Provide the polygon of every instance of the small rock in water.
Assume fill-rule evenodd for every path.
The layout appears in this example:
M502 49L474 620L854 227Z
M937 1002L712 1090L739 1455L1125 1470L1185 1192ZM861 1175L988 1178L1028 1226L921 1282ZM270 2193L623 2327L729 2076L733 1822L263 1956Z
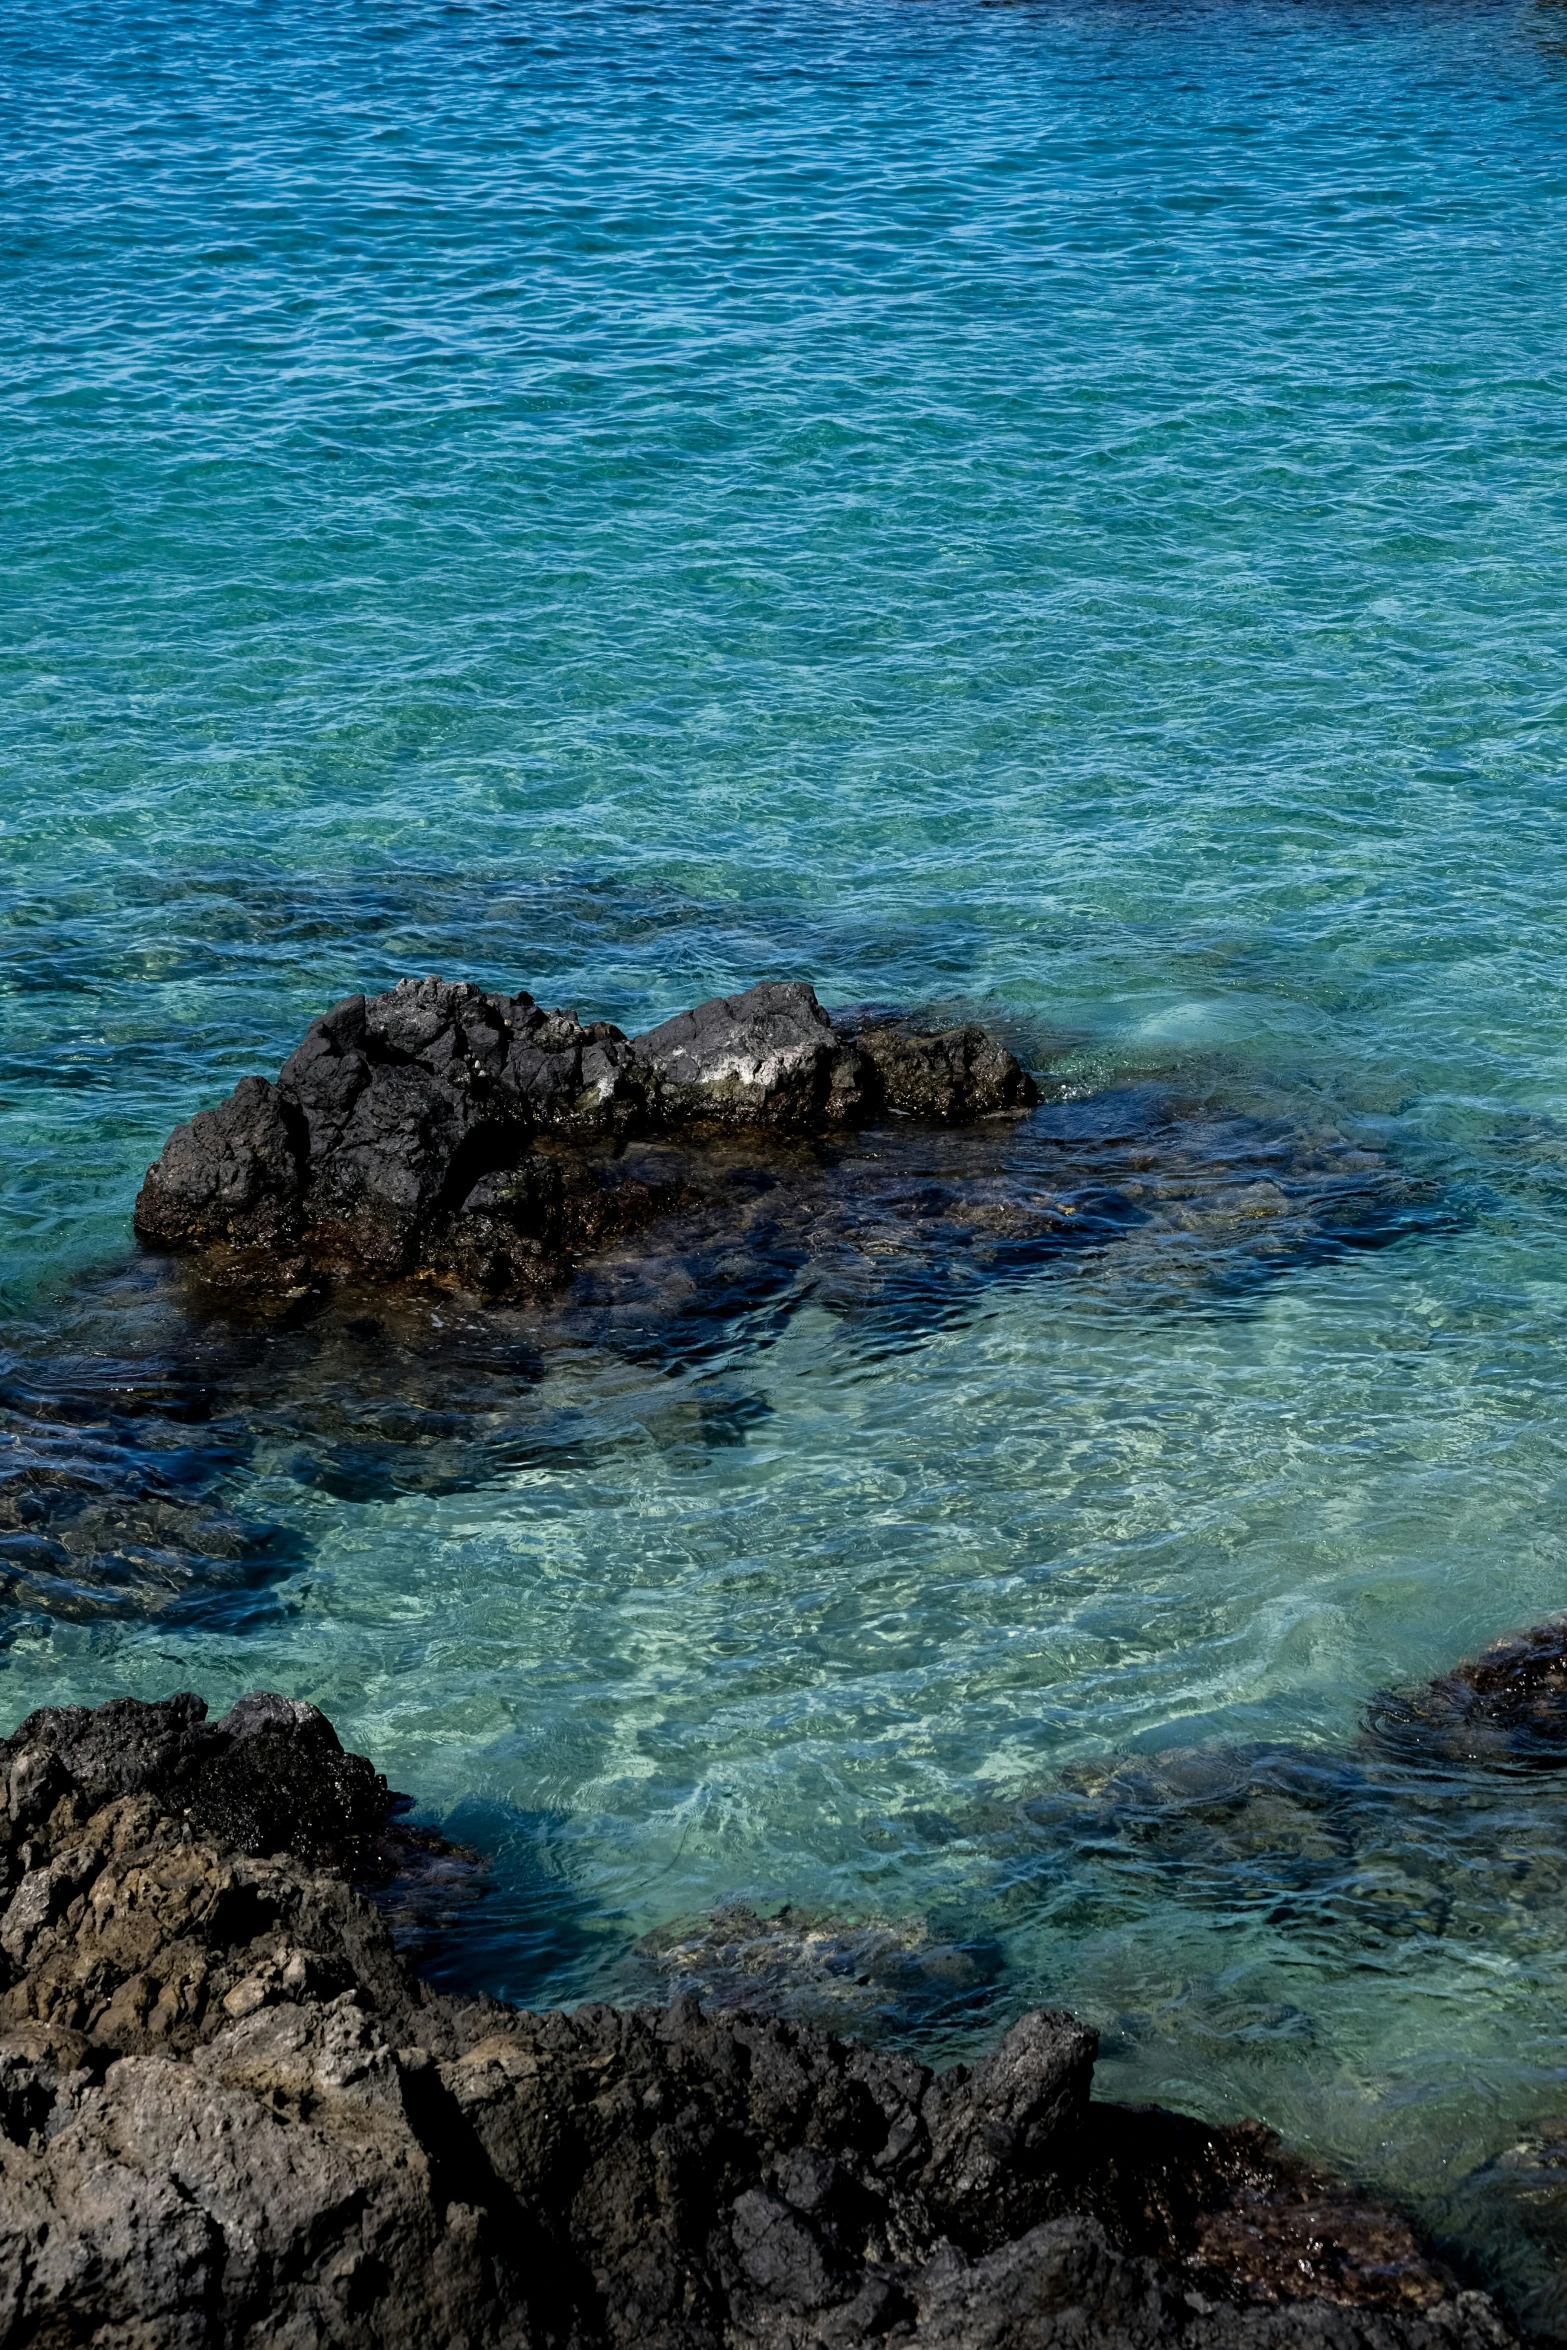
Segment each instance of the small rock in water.
M934 1937L924 1920L850 1922L786 1905L769 1917L737 1902L724 1905L703 1920L672 1925L646 1936L637 1947L637 1961L666 1985L670 1996L694 1995L716 2009L736 2008L817 2020L841 2029L907 2028L961 2008L994 1984L1003 1969L1000 1951L992 1942L968 1944Z
M1445 1767L1515 1770L1553 1769L1567 1765L1567 1621L1556 1621L1497 1642L1477 1658L1411 1692L1382 1691L1368 1707L1367 1730L1370 1745L1406 1760Z

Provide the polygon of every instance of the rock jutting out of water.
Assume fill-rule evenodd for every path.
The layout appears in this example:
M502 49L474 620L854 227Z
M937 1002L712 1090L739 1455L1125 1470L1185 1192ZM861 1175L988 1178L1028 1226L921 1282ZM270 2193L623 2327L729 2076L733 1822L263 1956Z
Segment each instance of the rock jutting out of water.
M505 2350L801 2350L877 2342L950 2350L1121 2349L1499 2350L1510 2336L1484 2295L1458 2291L1397 2215L1293 2162L1265 2132L1089 2102L1095 2035L1060 2013L1026 2015L982 2062L941 2073L807 2026L681 2000L662 2010L535 2014L438 1995L412 1978L348 1873L394 1817L384 1782L306 1705L256 1695L210 1726L197 1699L35 1713L0 1748L0 2340L223 2350L309 2340L360 2350L484 2343Z
M295 1255L392 1274L447 1273L492 1292L535 1286L572 1254L644 1224L677 1191L615 1167L601 1153L604 1143L694 1126L806 1131L905 1115L943 1123L1024 1109L1038 1097L1033 1082L1010 1053L976 1027L918 1036L888 1026L841 1034L803 983L763 983L734 998L712 1000L632 1040L607 1022L581 1026L574 1013L542 1010L527 993L507 997L430 977L370 999L352 996L315 1022L274 1081L248 1076L225 1102L177 1129L145 1180L134 1214L138 1235L156 1247L262 1252L287 1278Z
M504 1295L441 1279L397 1280L297 1253L215 1246L188 1256L147 1250L77 1291L0 1371L0 1577L13 1624L35 1610L78 1619L132 1613L243 1624L268 1611L272 1585L301 1562L299 1540L272 1523L281 1477L355 1501L452 1489L619 1441L702 1448L741 1443L769 1408L746 1366L802 1305L829 1312L847 1349L873 1354L913 1346L999 1288L1056 1277L1139 1313L1209 1311L1301 1268L1443 1226L1452 1212L1429 1183L1344 1136L1146 1085L1057 1098L970 1124L941 1126L903 1115L880 1125L807 1131L701 1124L570 1147L593 1197L639 1201L634 1224L574 1260L529 1259L543 1287ZM245 1504L258 1476L270 1485L266 1520ZM567 1147L548 1135L523 1146L535 1158Z

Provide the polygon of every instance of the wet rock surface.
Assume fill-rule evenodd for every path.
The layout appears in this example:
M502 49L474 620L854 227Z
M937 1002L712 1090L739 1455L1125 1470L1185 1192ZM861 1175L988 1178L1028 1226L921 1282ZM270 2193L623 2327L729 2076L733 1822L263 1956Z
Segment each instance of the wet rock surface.
M1095 2037L1066 2015L1029 2014L978 2064L941 2073L802 2024L680 2000L663 2009L534 2014L439 1995L408 1977L381 1916L348 1879L393 1812L383 1783L310 1708L258 1695L210 1725L196 1699L35 1714L0 1749L4 1905L0 1922L0 2341L19 2344L511 2344L579 2350L780 2350L871 2341L1017 2350L1050 2344L1357 2345L1362 2350L1478 2350L1509 2338L1484 2297L1458 2291L1398 2217L1291 2161L1257 2128L1211 2129L1169 2114L1090 2103ZM284 1820L313 1785L308 1817Z
M1037 1089L1013 1056L980 1030L839 1032L804 983L763 983L736 997L715 999L632 1040L607 1022L582 1026L573 1012L542 1010L527 993L508 997L430 977L373 998L350 997L314 1023L275 1081L247 1076L224 1102L177 1129L147 1177L134 1212L138 1236L159 1248L229 1251L234 1284L303 1285L321 1262L391 1274L442 1273L495 1293L549 1284L569 1257L638 1227L679 1200L678 1187L606 1157L604 1142L695 1127L804 1131L902 1116L964 1121L1032 1106Z
M1384 1691L1372 1700L1368 1715L1368 1739L1377 1750L1436 1767L1527 1772L1567 1768L1567 1621L1552 1621L1496 1642L1479 1656L1414 1691Z

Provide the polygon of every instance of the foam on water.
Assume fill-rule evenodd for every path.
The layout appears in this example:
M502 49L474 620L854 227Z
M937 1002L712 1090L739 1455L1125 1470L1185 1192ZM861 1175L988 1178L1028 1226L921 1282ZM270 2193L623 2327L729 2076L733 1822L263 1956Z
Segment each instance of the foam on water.
M1563 1607L1567 933L1561 849L1567 458L1567 40L1554 5L788 1L780 7L81 0L5 27L3 945L0 1245L26 1422L46 1365L97 1348L136 1179L172 1121L281 1055L334 995L441 968L637 1025L757 976L810 975L828 1001L975 1005L1029 1039L1065 1097L1136 1088L1372 1156L1439 1211L1376 1250L1295 1248L1267 1279L1220 1279L1235 1233L1191 1222L1160 1252L1060 1253L909 1317L802 1289L694 1351L567 1331L482 1365L482 1407L404 1397L464 1459L404 1475L410 1430L383 1397L377 1455L320 1364L252 1399L188 1488L278 1544L232 1605L14 1611L0 1672L8 1718L45 1699L276 1685L313 1698L402 1785L500 1851L495 1893L463 1914L447 1967L533 1999L615 1985L637 1939L727 1901L908 1922L1000 1951L988 2016L1045 1995L1103 2023L1114 2089L1268 2120L1494 2247L1522 2291L1551 2267L1485 2161L1561 2110L1564 1888L1550 1781L1385 1815L1353 1792L1366 1702ZM1195 1825L1190 1796L1099 1797L1093 1774L1195 1746L1321 1757L1330 1821L1271 1782ZM76 1424L130 1442L100 1394Z

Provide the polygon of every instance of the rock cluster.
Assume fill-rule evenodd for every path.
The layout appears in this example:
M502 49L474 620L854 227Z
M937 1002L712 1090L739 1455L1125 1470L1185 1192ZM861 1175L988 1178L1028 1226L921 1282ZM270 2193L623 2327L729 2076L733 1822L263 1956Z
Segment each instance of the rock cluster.
M636 1229L574 1264L528 1254L518 1229L488 1256L476 1212L440 1245L471 1244L472 1290L438 1279L390 1280L327 1258L212 1243L187 1256L145 1249L76 1283L20 1351L0 1351L0 1639L27 1616L195 1619L237 1634L265 1619L309 1549L305 1527L252 1515L261 1468L270 1508L278 1474L355 1501L464 1487L581 1439L597 1447L634 1425L640 1442L683 1449L739 1444L769 1413L758 1345L802 1306L834 1318L845 1355L917 1341L1015 1285L1052 1281L1137 1314L1200 1311L1314 1265L1448 1227L1452 1203L1401 1163L1340 1133L1139 1086L1055 1098L1029 1113L947 1125L909 1115L878 1126L800 1131L703 1125L590 1145L539 1135L518 1162L556 1170L604 1228L620 1215ZM561 1358L604 1365L566 1428L551 1370ZM523 1264L513 1294L483 1294L479 1280ZM626 1363L638 1365L642 1391L630 1397Z
M1095 2037L1064 2014L1026 2015L982 2064L941 2072L805 2025L680 2000L661 2010L533 2014L440 1996L410 1979L352 1875L385 1851L395 1800L311 1707L255 1696L214 1725L186 1698L33 1714L0 1750L0 2343L152 2350L334 2345L352 2350L802 2350L873 2343L933 2350L1133 2349L1496 2350L1510 2338L1484 2296L1457 2292L1395 2216L1287 2160L1264 2133L1089 2102Z
M542 1010L526 992L510 997L430 977L370 999L352 996L314 1023L275 1081L247 1076L226 1101L177 1129L147 1176L134 1212L137 1235L162 1249L251 1251L302 1271L317 1261L345 1263L392 1276L432 1270L495 1292L536 1284L574 1250L611 1240L673 1202L668 1188L617 1171L605 1147L632 1136L739 1127L802 1132L902 1115L946 1124L1029 1107L1038 1095L1013 1055L975 1026L922 1036L887 1024L841 1032L803 983L763 983L734 998L716 999L632 1039L605 1021L582 1026L573 1012Z

